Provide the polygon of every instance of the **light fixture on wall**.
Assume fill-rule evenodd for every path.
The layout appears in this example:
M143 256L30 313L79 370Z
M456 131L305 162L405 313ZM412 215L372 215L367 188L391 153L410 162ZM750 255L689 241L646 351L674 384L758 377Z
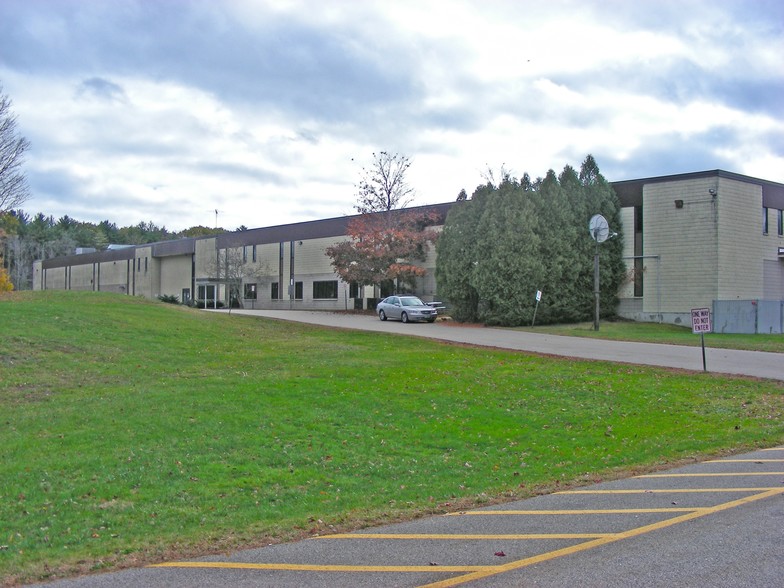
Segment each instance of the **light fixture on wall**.
M674 201L676 209L682 209L684 205L684 201L681 199L677 199Z

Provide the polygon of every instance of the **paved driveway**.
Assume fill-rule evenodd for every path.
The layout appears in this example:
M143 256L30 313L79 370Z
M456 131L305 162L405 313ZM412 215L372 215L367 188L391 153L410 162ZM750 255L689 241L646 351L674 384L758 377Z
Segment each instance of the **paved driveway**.
M703 370L701 347L681 346L601 340L587 338L559 336L495 328L467 327L445 322L413 324L405 324L390 321L382 322L370 315L305 311L280 311L232 310L232 314L242 314L335 327L401 334L483 346L527 351L551 355L685 369L699 371ZM707 371L734 374L784 380L784 354L706 348Z

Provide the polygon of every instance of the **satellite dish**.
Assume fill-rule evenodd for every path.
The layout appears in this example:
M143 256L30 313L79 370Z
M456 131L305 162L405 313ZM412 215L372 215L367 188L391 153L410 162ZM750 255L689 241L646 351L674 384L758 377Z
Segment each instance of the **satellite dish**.
M592 237L597 243L601 243L607 240L610 236L610 231L608 221L600 214L596 214L589 220L589 231Z

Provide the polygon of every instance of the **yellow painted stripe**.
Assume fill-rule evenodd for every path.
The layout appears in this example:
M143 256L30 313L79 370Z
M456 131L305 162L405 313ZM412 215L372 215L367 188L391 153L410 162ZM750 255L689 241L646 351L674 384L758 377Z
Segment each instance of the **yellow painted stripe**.
M613 534L607 533L572 533L550 534L429 534L401 534L363 533L351 533L347 534L337 534L318 537L322 540L329 539L371 539L414 540L519 540L542 539L591 539L605 537Z
M610 536L589 541L576 545L501 565L492 569L473 572L465 575L420 587L421 588L446 588L511 571L553 559L644 534L684 522L774 496L784 493L784 488L777 488L722 504L696 512L686 514L663 521L633 529Z
M784 451L784 447L774 447L770 448L766 448L761 450L762 451Z
M495 566L443 566L439 565L427 566L369 566L300 564L266 563L215 562L169 562L147 566L153 568L186 568L209 569L234 569L288 571L339 572L427 572L460 573L482 571L489 571Z
M511 516L548 515L581 515L628 514L663 513L693 512L691 511L700 510L700 507L689 508L672 507L668 508L643 508L637 509L633 508L625 509L577 509L555 510L499 510L471 511L455 513L450 513L443 516L486 516L507 515Z
M691 473L669 474L652 474L636 476L635 479L646 478L677 478L700 477L739 477L762 476L784 476L784 472L761 472L739 473L741 472L723 473L715 472L713 473Z
M573 494L586 495L595 494L599 495L610 494L634 494L657 493L729 493L727 492L742 493L748 492L750 493L761 492L781 489L778 487L757 487L751 488L745 487L743 488L710 488L688 489L651 489L595 490L572 490L556 492L555 494Z

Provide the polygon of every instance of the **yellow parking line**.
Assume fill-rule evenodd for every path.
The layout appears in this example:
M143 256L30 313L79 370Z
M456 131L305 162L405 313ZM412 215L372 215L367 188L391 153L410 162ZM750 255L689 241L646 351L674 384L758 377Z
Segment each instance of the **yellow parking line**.
M419 588L446 588L518 569L567 555L573 554L607 544L634 537L708 515L726 510L784 493L784 488L776 488L736 500L648 525L615 534L609 537L600 538L576 545L501 565L495 568L473 572L465 575L426 585Z
M372 539L415 540L522 540L545 539L592 539L605 537L613 535L612 533L571 533L549 534L392 534L370 533L348 533L322 536L318 539Z
M573 509L551 510L498 510L470 511L454 513L450 513L443 516L487 516L504 515L515 516L520 515L524 516L535 515L583 515L626 514L666 513L689 512L700 510L700 507L690 508L686 507L672 507L668 508L638 508L616 509Z
M266 563L218 562L169 562L147 566L153 568L186 568L209 569L240 569L286 571L345 572L425 572L459 573L491 570L495 566L444 566L440 565L426 566L369 566L300 564Z

